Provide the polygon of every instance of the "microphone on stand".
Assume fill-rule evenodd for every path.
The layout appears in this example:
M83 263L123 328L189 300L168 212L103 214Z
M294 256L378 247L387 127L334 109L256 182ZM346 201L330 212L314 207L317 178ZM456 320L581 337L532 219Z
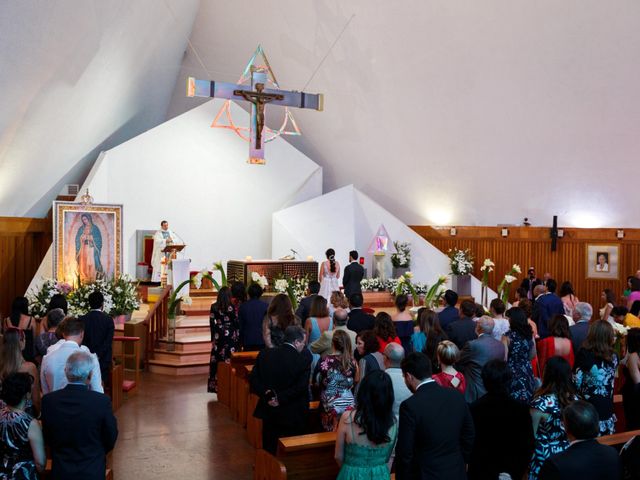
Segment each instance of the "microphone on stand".
M290 250L293 254L294 260L295 258L298 253L298 252L293 249L290 249Z

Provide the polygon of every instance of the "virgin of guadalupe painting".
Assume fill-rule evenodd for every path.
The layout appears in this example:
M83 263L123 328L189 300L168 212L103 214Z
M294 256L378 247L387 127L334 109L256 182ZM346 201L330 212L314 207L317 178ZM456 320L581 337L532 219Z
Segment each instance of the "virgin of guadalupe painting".
M103 205L93 204L89 205L67 202L54 202L54 278L72 284L87 283L102 279L108 280L120 274L121 267L122 205Z

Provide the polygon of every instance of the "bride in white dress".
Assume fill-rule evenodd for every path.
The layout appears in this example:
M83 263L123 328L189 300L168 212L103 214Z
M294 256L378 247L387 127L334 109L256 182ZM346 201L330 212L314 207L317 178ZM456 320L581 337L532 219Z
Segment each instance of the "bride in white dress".
M335 253L334 249L330 248L325 252L326 254L327 260L321 263L319 274L319 279L321 286L319 293L322 296L327 300L331 298L332 292L341 290L339 281L340 275L340 264L335 259Z

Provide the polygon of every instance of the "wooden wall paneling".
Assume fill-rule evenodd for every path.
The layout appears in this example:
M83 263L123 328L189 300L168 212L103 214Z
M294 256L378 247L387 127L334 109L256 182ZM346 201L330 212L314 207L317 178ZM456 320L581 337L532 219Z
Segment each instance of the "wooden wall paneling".
M565 237L558 240L557 252L552 252L548 228L538 227L509 227L509 237L503 238L500 234L501 227L457 227L457 236L451 237L448 229L436 229L431 227L419 226L412 228L427 240L445 253L452 248L469 248L475 257L475 268L474 275L481 279L480 267L485 258L491 258L496 264L495 271L489 275L489 286L495 290L506 272L516 263L522 267L523 272L511 288L511 296L513 300L515 291L526 274L527 268L534 265L540 278L545 272L550 272L560 285L565 280L571 281L579 298L590 303L596 311L602 306L601 293L605 288L612 288L619 299L626 286L626 276L634 274L640 267L640 229L625 229L625 238L621 240L615 238L616 229L565 229ZM595 280L586 278L586 245L591 244L616 244L620 245L619 268L619 278L615 280Z

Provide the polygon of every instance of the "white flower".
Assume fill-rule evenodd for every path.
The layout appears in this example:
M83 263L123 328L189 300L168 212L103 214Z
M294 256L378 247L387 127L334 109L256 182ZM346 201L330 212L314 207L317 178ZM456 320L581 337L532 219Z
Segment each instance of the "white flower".
M404 276L402 276L398 278L397 283L405 283L406 280Z
M612 324L615 333L620 336L625 336L628 334L629 328L623 325L616 322Z
M200 289L202 285L203 275L203 274L204 273L200 272L196 274L193 279L194 286L196 289Z
M408 279L414 278L413 277L413 273L409 271L404 274L404 276Z
M504 278L506 283L510 284L517 279L516 278L516 277L507 274Z
M483 266L486 267L491 267L495 266L494 262L491 261L491 259L487 258L484 261Z
M446 275L440 275L438 281L443 284L447 282L448 278Z
M521 272L521 267L519 265L515 264L512 266L512 270L517 273L520 274Z
M192 299L190 296L184 295L181 298L181 302L185 305L192 305Z
M288 281L285 279L279 279L275 281L274 287L276 291L280 293L284 293L287 291L288 285Z

